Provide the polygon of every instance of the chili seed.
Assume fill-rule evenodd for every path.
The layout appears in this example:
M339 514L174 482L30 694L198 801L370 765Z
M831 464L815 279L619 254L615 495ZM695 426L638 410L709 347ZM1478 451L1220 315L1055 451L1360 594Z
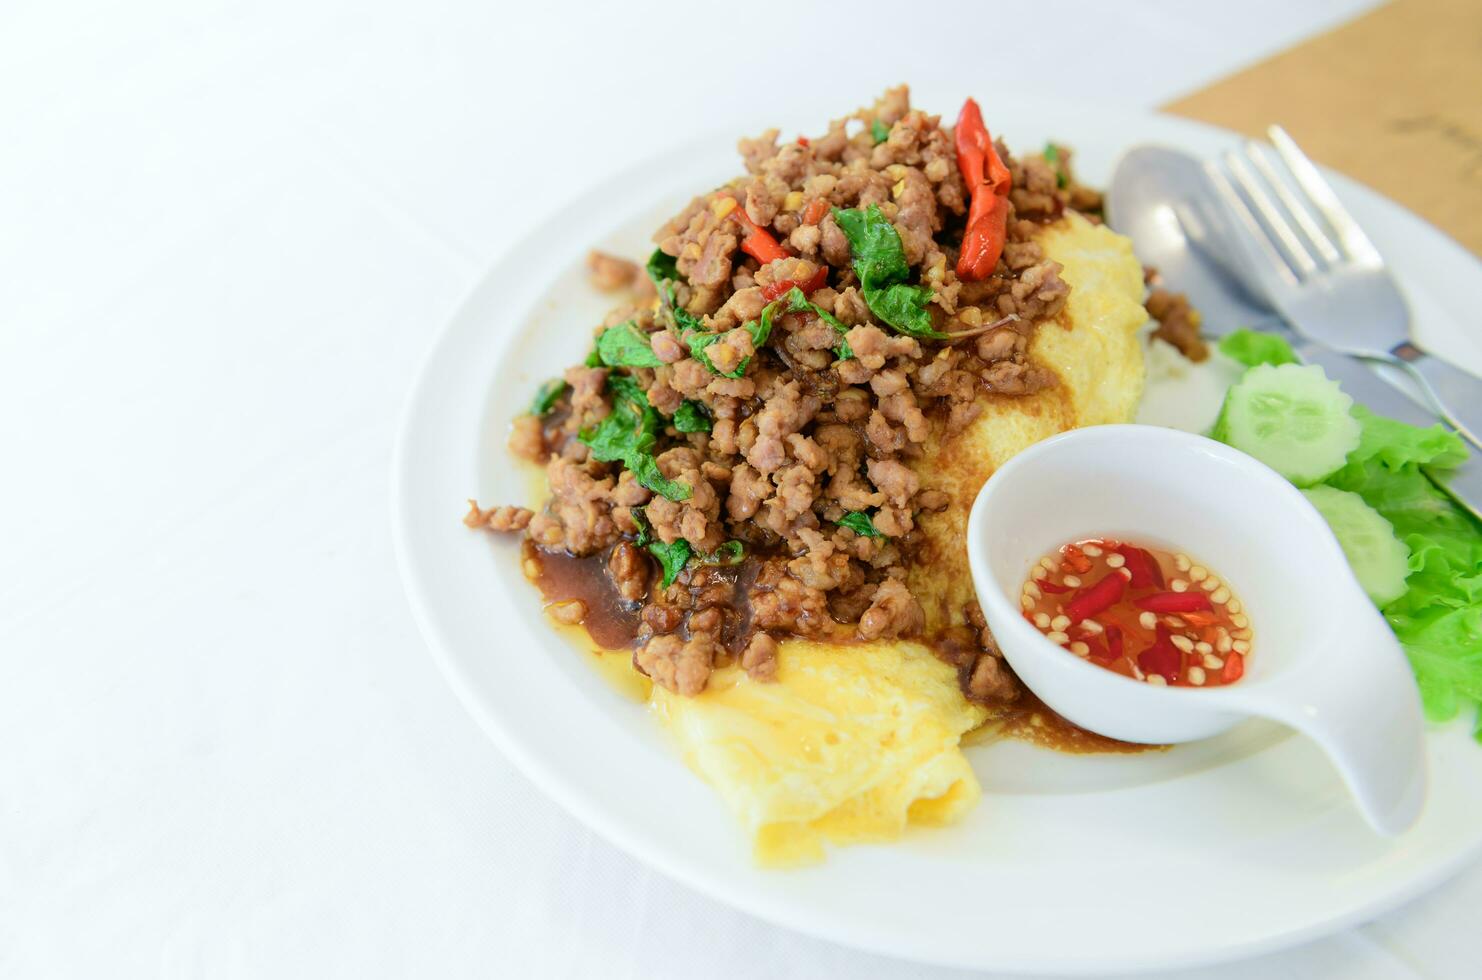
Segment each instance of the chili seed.
M1212 653L1213 647L1209 642L1200 641L1195 644L1194 649L1199 653L1205 655Z
M1231 616L1231 621L1233 625L1239 628L1244 628L1249 626L1249 620L1244 614L1236 614Z
M1186 626L1185 621L1179 617L1170 615L1164 618L1165 625L1175 628L1182 628Z
M1192 564L1190 559L1182 553L1177 553L1174 558L1175 567L1182 572L1187 572L1191 570Z
M1083 554L1089 557L1100 557L1103 553L1101 548L1092 544L1082 545L1081 550Z
M1167 682L1166 678L1159 674L1150 674L1146 676L1146 682L1158 686L1167 686Z
M1184 653L1191 653L1194 648L1193 641L1181 634L1174 634L1170 636L1170 640L1177 649Z
M1151 630L1156 628L1157 622L1157 618L1155 614L1148 611L1143 611L1139 617L1139 624L1145 629Z
M1042 597L1042 593L1039 587L1033 582L1026 582L1023 589L1024 594L1034 599L1038 599Z
M1250 652L1250 645L1248 641L1244 640L1237 640L1232 643L1234 652L1244 655Z
M1186 591L1189 587L1189 583L1182 579L1173 579L1169 584L1172 591L1181 593Z
M1082 583L1080 577L1073 575L1066 575L1063 579L1063 584L1072 588L1078 588Z
M1243 640L1247 640L1251 639L1252 631L1248 629L1240 629L1233 631L1231 635L1236 639Z
M1066 644L1069 638L1066 633L1058 631L1051 631L1045 635L1050 641L1059 645Z
M1194 565L1188 571L1190 580L1194 582L1199 582L1205 579L1209 575L1208 570L1202 566Z
M1201 588L1209 592L1213 592L1219 588L1222 584L1218 578L1211 575L1204 580L1201 584Z
M1021 608L1027 611L1032 610L1034 606L1034 599L1027 594L1021 595Z
M1206 653L1202 660L1203 666L1208 669L1213 670L1218 670L1224 666L1224 659L1211 653Z
M1116 572L1127 581L1131 581L1132 575L1130 570L1124 567L1116 569Z
M1046 630L1050 628L1051 619L1048 614L1041 612L1034 615L1034 623L1040 630Z
M1051 620L1050 625L1051 629L1058 632L1066 632L1071 624L1069 617L1064 615L1057 615Z
M1232 597L1227 605L1227 609L1230 614L1237 614L1241 612L1243 607L1239 600Z
M1133 666L1134 677L1138 680L1146 680L1146 676L1139 666L1135 664Z
M1052 572L1056 570L1057 566L1056 562L1051 557L1042 557L1039 563L1046 571Z
M1104 632L1104 627L1097 621L1093 619L1084 620L1079 627L1086 633L1090 635L1097 635Z
M1201 686L1205 683L1206 677L1204 669L1198 666L1188 668L1187 678L1192 685L1197 686Z
M1221 628L1218 634L1215 646L1219 653L1223 654L1227 654L1232 650L1233 642L1229 634Z
M1106 556L1106 562L1107 566L1114 569L1123 567L1125 564L1125 557L1117 552Z
M1089 647L1086 643L1077 641L1070 643L1069 648L1072 653L1078 656L1085 657L1089 655Z
M1224 604L1230 600L1231 594L1227 587L1222 586L1211 594L1211 601L1215 604Z

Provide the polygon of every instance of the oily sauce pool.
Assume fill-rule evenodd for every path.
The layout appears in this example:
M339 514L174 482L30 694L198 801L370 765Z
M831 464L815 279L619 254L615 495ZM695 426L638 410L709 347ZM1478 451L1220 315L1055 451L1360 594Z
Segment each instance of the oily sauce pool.
M1245 608L1216 573L1181 553L1105 538L1075 541L1040 559L1022 586L1021 605L1025 618L1051 640L1080 658L1138 681L1167 686L1212 687L1234 683L1243 676L1253 634Z

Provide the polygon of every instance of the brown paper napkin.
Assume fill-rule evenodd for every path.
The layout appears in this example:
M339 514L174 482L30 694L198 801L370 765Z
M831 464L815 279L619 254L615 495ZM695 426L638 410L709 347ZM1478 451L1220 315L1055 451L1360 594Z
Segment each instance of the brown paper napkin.
M1477 0L1398 0L1165 107L1167 111L1258 136L1272 123L1281 123L1313 159L1340 170L1410 208L1482 256L1482 3Z

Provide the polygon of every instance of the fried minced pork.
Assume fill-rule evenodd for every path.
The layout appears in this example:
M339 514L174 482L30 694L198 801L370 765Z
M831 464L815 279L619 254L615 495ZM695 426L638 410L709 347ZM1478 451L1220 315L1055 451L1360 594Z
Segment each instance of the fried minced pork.
M915 515L947 506L946 494L922 485L912 466L936 426L961 427L975 417L982 394L1026 395L1056 382L1026 356L1036 325L1059 314L1070 289L1033 239L1037 226L1073 207L1100 208L1094 193L1065 178L1069 156L1017 158L996 144L1013 177L1006 244L992 277L960 282L955 269L969 197L958 169L952 131L937 117L912 108L904 85L814 137L779 143L776 129L738 144L747 174L694 200L654 233L658 250L676 262L675 309L644 296L616 308L596 331L629 322L651 351L656 367L573 367L565 373L566 389L547 415L517 420L510 441L515 454L545 462L551 495L543 510L472 507L469 525L525 533L537 549L600 559L622 601L636 610L635 664L656 682L684 695L702 691L711 668L734 658L757 680L772 676L777 636L875 639L910 636L923 629L923 609L904 582L919 540ZM931 325L951 340L923 340L901 334L872 315L851 262L851 245L831 211L877 205L899 236L913 283L929 289ZM623 462L603 462L579 437L619 408L614 380L629 377L662 421L652 457L662 477L688 487L688 496L674 500L645 486ZM825 279L807 298L838 321L838 328L812 311L779 312L763 344L748 328L788 283L815 282L821 268ZM967 662L971 697L1011 697L1014 683L988 646ZM790 254L763 264L741 248L752 225L767 230ZM591 269L602 285L628 285L630 266L594 252ZM665 587L654 553L679 548L697 557ZM686 313L718 338L697 358L681 320ZM679 431L675 416L683 410L707 416L710 431ZM730 541L745 555L739 566L709 560Z

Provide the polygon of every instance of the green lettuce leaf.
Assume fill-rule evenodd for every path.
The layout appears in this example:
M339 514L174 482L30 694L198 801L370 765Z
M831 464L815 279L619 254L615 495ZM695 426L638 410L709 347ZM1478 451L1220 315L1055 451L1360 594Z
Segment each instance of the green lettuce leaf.
M1225 336L1217 343L1220 352L1247 367L1253 367L1262 364L1278 365L1299 362L1288 343L1281 336L1254 331L1247 328L1240 328Z
M1411 663L1427 716L1439 722L1453 719L1464 709L1475 711L1482 703L1482 525L1437 488L1421 469L1445 469L1464 462L1468 451L1460 438L1440 425L1423 428L1382 417L1357 404L1352 412L1362 425L1359 444L1349 455L1344 466L1325 480L1324 484L1357 494L1391 524L1396 535L1411 551L1405 592L1381 609ZM1219 346L1223 352L1246 365L1295 362L1290 347L1280 338L1243 329L1225 338ZM1479 712L1474 734L1482 742L1482 716Z

